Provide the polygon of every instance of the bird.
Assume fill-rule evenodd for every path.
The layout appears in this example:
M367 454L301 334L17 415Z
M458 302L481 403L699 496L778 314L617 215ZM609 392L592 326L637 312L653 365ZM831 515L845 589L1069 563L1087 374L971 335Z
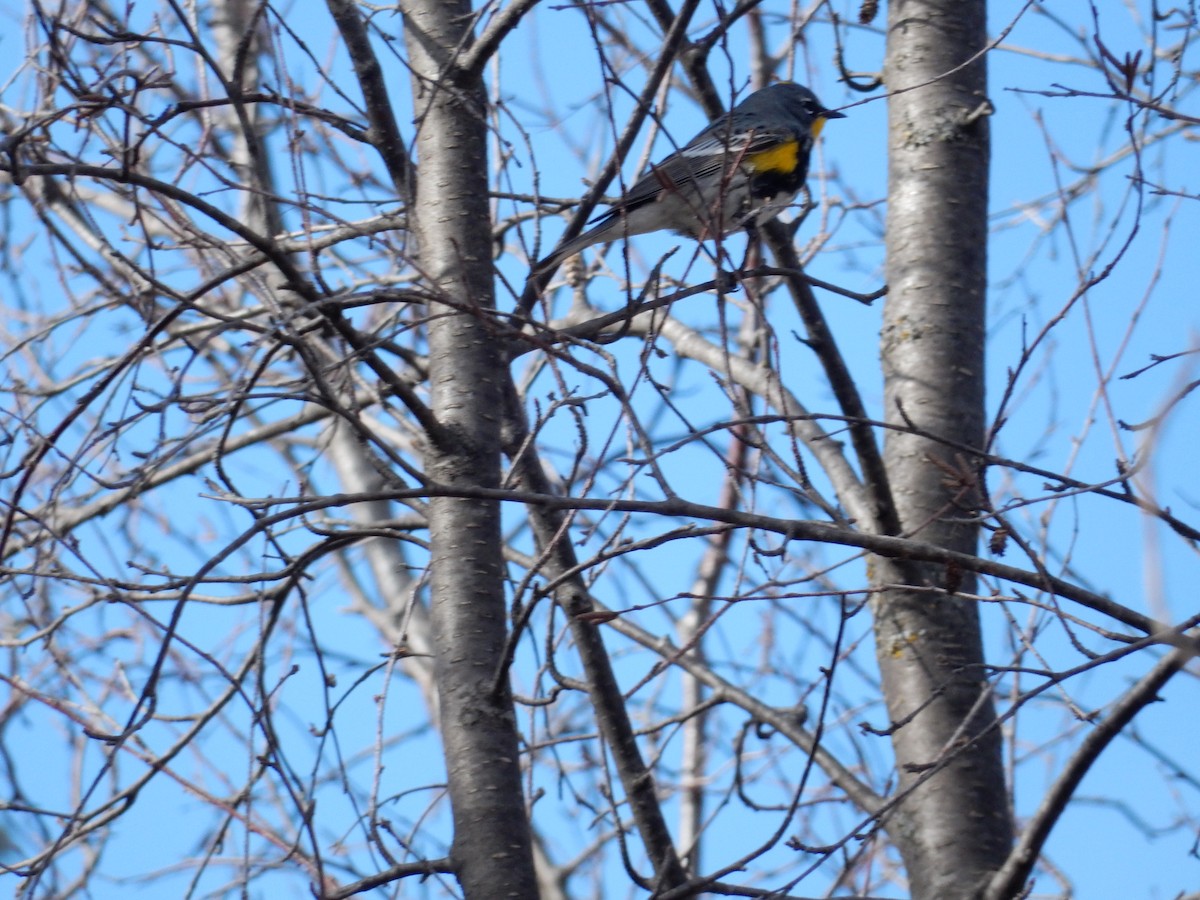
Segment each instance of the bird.
M762 225L792 203L806 179L812 146L827 120L846 117L843 113L824 107L810 88L791 82L780 82L758 90L696 135L691 141L656 164L606 211L594 219L594 226L559 246L532 268L531 275L541 275L587 247L619 238L667 229L699 241Z

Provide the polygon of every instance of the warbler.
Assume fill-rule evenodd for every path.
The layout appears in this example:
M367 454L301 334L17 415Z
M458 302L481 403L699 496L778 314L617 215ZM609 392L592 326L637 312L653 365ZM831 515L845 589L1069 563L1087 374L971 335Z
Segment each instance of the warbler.
M563 244L534 266L532 274L542 273L589 246L618 238L668 229L700 241L763 224L792 203L806 179L812 146L827 120L846 117L842 113L825 108L809 88L785 81L756 91L656 165L613 204L609 210L592 220L596 225Z

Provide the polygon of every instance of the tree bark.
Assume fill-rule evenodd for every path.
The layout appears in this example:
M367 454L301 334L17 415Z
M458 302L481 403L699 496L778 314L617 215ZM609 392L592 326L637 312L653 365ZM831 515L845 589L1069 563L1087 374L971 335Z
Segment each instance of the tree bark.
M889 91L889 194L887 228L887 298L882 337L887 421L918 426L923 436L888 431L883 453L903 532L950 549L974 553L977 543L978 461L946 448L937 438L981 447L984 427L984 337L987 266L988 138L985 58L973 59L986 42L986 6L984 0L900 0L889 5L886 85ZM999 732L985 674L978 612L974 603L956 595L975 593L975 576L934 565L876 559L873 564L877 652L890 719L901 800L887 823L904 859L913 898L971 898L1004 860L1013 839Z
M421 271L439 300L430 303L428 332L431 405L437 427L427 436L426 473L434 482L470 488L499 486L503 367L490 323L494 306L486 154L486 100L481 78L459 68L460 54L470 46L473 17L468 0L412 0L403 5L405 41L411 66L417 124L416 201L412 211ZM522 792L514 711L507 678L499 679L507 631L499 505L495 502L439 497L429 501L431 556L431 620L454 835L451 857L467 900L538 897L527 812Z

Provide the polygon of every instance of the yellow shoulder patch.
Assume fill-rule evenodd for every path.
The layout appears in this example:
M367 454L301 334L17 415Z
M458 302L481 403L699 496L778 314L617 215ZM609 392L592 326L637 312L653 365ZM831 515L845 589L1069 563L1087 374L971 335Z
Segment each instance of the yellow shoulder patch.
M746 161L750 169L756 173L782 172L787 173L793 172L798 164L799 143L793 140L780 144L773 148L750 155Z

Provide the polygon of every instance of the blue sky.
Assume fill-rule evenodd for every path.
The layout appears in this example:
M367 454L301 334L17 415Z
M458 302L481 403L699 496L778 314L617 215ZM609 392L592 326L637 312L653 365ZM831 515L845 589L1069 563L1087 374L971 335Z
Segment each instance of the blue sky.
M1177 407L1159 436L1123 431L1116 422L1146 422L1195 374L1195 353L1125 381L1112 378L1144 367L1151 358L1198 347L1198 200L1135 191L1136 157L1127 155L1089 180L1086 168L1129 147L1128 105L1097 97L1054 97L1037 92L1108 90L1097 71L1070 59L1095 47L1088 10L1052 8L1068 26L1027 7L996 3L992 33L1012 28L990 57L993 143L989 398L995 412L1024 345L1062 314L1021 373L996 452L1090 482L1112 477L1116 458L1141 453L1161 502L1194 521L1197 502L1194 457L1200 434L1189 400ZM310 666L288 675L308 636L298 624L270 664L292 732L291 763L300 772L343 752L356 776L368 782L374 733L407 736L389 748L382 788L399 826L444 834L444 807L434 828L418 817L441 773L436 737L420 732L419 697L406 681L378 676L355 688L365 660L380 661L377 634L338 605L338 573L325 568L308 591L338 687L329 689ZM514 154L497 186L519 192L536 187L545 196L577 197L613 147L614 133L602 106L602 67L578 12L543 4L523 23L488 76L503 109L495 149ZM1078 897L1171 897L1200 879L1188 828L1147 840L1129 813L1159 829L1196 809L1195 786L1164 774L1167 763L1122 737L1084 784L1080 794L1125 804L1080 804L1070 809L1048 847L1049 859L1073 881ZM886 193L886 108L882 96L851 94L836 79L829 27L814 23L796 46L792 75L849 115L825 129L810 184L835 214L813 213L798 232L800 244L816 239L825 223L837 224L809 265L811 274L858 291L875 290L882 279L881 199ZM995 475L997 501L1016 496L1044 498L1014 515L1061 569L1136 609L1174 622L1194 613L1195 550L1131 507L1084 496L1052 499L1039 477ZM137 533L178 566L204 555L216 535L247 527L234 511L202 499L212 488L199 477L182 481L165 500L172 516L139 519ZM186 821L194 808L175 784L156 781L118 827L129 836L113 846L112 871L137 876L148 852L167 860L197 850L201 833L157 827L163 816ZM649 420L673 415L641 376L647 370L672 387L671 400L697 422L726 406L707 372L669 358L643 359L640 341L613 346L614 368L635 391L635 408ZM1067 699L1088 710L1104 705L1149 666L1146 655L1075 679L1031 713L1015 754L1023 760L1060 731L1085 729L1067 712ZM872 412L880 414L879 309L826 295L821 302ZM1137 730L1183 766L1195 764L1196 678L1184 674L1137 721ZM762 649L756 615L729 612L721 639L733 659L752 660L762 652L802 683L820 683L821 649L797 643ZM834 408L819 367L792 332L800 327L778 303L771 311L785 383L814 410ZM614 567L597 589L613 605L667 598L685 586L694 550L663 551L647 584ZM1183 194L1200 192L1195 131L1145 146L1140 159L1148 180ZM70 806L68 785L54 782L70 765L52 721L30 717L22 767L47 772L47 806ZM257 748L220 735L180 769L240 783L253 764ZM309 186L330 194L329 207L351 217L390 207L384 191L366 189L370 202L309 159ZM1143 47L1147 7L1142 5L1101 10L1099 34L1117 56ZM740 97L749 76L744 29L738 27L712 57L718 82ZM1017 772L1018 815L1029 815L1066 753L1052 749ZM187 614L184 633L200 647L224 647L229 633L248 624L236 616L196 610ZM690 499L712 501L721 475L712 454L693 448L679 454ZM587 402L593 451L611 436L610 455L629 452L616 407L601 397ZM847 665L839 673L843 715L884 725L877 699ZM273 457L254 456L237 471L243 487L288 494L296 485ZM877 29L850 28L846 35L848 66L865 72L881 67L882 39ZM661 109L663 125L680 144L706 123L680 90ZM305 43L346 84L344 63L320 13L305 21ZM137 317L106 317L101 337L90 327L72 352L88 357L108 341L126 341ZM692 249L669 234L636 238L632 258L645 260L684 244L670 270L678 273ZM1013 651L1001 609L983 609L991 658L1002 663ZM674 313L699 327L716 324L722 307L708 294L690 299ZM120 569L128 547L111 545L102 526L84 535L85 547ZM403 129L411 131L407 75L395 59L387 60ZM94 896L161 896L162 887L135 883L97 883ZM722 840L753 840L776 822L722 821ZM523 249L512 239L499 270L516 285L525 277ZM311 88L320 82L307 60L288 49L288 76ZM229 568L263 569L271 549L253 541ZM644 131L632 157L655 159L673 143ZM592 298L609 310L626 298L616 282L599 282ZM338 699L338 746L312 734ZM644 47L655 44L635 5L629 6L630 39ZM339 785L328 785L321 807L346 806L332 821L355 815ZM589 838L591 823L559 810L547 817ZM539 253L546 253L562 228L558 219L542 218ZM1080 281L1116 262L1107 278L1070 305ZM871 659L866 617L859 616L848 639L864 642L858 661ZM48 280L21 287L52 304L60 285ZM647 658L630 652L621 674L635 680L645 673ZM569 446L574 423L560 416L546 433ZM798 753L778 761L780 784L804 764ZM536 685L536 648L528 648L521 686ZM647 626L670 630L670 608L639 617ZM246 726L249 712L235 701L228 712L230 732ZM1062 634L1047 637L1039 648L1072 659ZM780 677L762 686L781 702L796 684ZM1193 95L1182 93L1165 98L1193 116L1200 113ZM618 124L632 107L629 96L610 92ZM1060 187L1078 182L1083 190L1065 207L1055 196ZM46 264L46 245L36 242L26 251L30 264ZM636 83L635 62L612 55L613 64ZM100 608L90 624L102 633L115 615ZM762 865L788 867L793 858L779 851ZM1137 115L1133 127L1160 130L1161 121ZM539 233L529 221L520 233L530 250ZM15 206L13 231L34 227ZM596 384L579 375L572 386L595 395ZM154 441L154 430L131 432L128 440ZM539 113L545 105L567 113L548 120ZM13 19L22 5L8 2L0 10ZM702 259L688 277L710 277ZM185 539L175 532L176 516L189 524ZM789 5L767 2L767 13L788 12ZM621 247L606 257L619 272ZM570 300L565 290L555 298L560 313ZM1065 213L1070 230L1048 226ZM344 110L343 102L326 91L328 105ZM846 583L862 582L852 563ZM195 701L179 693L180 712ZM105 648L119 666L121 648ZM784 498L762 501L787 510ZM830 550L826 562L850 557ZM882 742L870 750L887 759Z

